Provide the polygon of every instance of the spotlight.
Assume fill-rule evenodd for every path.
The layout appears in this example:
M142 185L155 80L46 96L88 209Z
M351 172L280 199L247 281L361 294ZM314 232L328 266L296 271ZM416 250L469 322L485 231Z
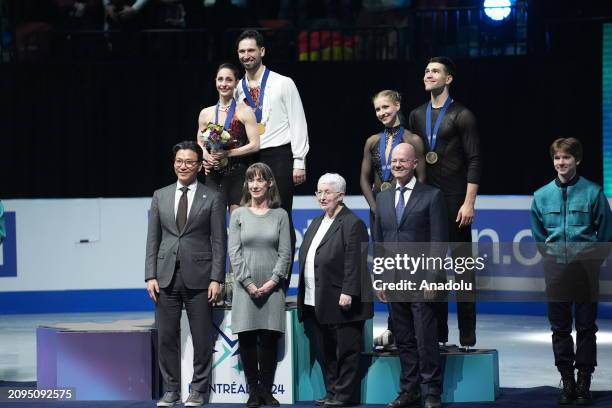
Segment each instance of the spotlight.
M510 15L511 11L512 1L510 0L484 0L483 6L485 14L491 19L495 21L501 21L505 19Z

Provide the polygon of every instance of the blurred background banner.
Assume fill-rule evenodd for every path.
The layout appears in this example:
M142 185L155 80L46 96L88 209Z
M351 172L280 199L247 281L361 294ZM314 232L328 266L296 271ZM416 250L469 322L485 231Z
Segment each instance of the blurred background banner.
M152 305L144 288L144 262L149 198L126 199L8 200L4 202L10 217L7 241L1 246L2 258L0 281L0 313L23 313L152 310ZM491 244L500 244L503 253L496 257L491 255L492 268L480 274L487 279L489 289L500 290L511 281L507 289L519 294L523 290L527 299L541 276L525 276L525 271L512 253L514 247L511 243L522 243L525 249L532 240L529 221L530 197L502 197L482 196L477 199L476 223L472 227L474 240L483 243L483 251L492 249ZM298 250L308 224L322 213L313 197L302 196L295 199L293 213ZM362 196L348 196L344 203L369 225L368 209ZM290 290L294 295L299 273L296 253ZM612 294L612 283L609 276L602 276L601 289L608 295Z

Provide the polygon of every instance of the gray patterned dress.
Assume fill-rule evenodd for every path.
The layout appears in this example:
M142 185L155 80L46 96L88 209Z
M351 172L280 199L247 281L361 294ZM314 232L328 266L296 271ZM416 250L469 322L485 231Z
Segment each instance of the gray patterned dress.
M291 262L290 233L287 213L281 208L270 209L267 213L260 215L253 213L248 207L241 207L233 211L230 220L228 243L229 256L236 282L234 288L232 307L232 333L236 333L262 329L285 332L285 292L283 280L287 279ZM259 288L269 280L273 280L279 284L265 297L252 299L245 288L252 282Z

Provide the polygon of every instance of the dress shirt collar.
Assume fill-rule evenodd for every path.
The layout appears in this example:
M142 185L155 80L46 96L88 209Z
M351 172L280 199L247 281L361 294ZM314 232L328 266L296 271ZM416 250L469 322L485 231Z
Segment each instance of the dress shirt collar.
M409 191L410 190L413 190L416 183L416 177L413 175L411 179L405 186L401 186L399 182L396 182L396 190L401 188L402 187L407 187Z
M269 69L264 65L262 64L263 69L262 69L261 73L257 79L255 79L256 82L258 87L261 87L261 83L266 69ZM250 82L249 77L245 74L244 78L246 78L248 84ZM240 84L239 84L240 86L242 85ZM269 81L269 78L268 79Z
M189 188L189 192L195 192L195 191L197 188L197 182L198 184L197 177L195 181L194 179L194 182L187 186ZM177 185L176 190L179 191L180 191L181 188L184 187L180 182L181 181L177 181Z

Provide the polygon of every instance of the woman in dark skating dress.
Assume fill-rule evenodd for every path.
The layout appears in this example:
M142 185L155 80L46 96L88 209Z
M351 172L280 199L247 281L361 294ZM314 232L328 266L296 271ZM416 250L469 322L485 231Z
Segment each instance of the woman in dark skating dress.
M417 170L417 178L423 183L425 174L424 147L422 141L418 136L410 132L402 127L400 118L401 96L396 90L384 90L377 93L372 100L377 118L384 126L382 132L372 135L366 140L361 169L360 185L364 196L371 210L370 215L371 226L373 226L376 201L376 196L386 184L393 179L389 168L386 172L383 167L385 163L381 158L381 134L386 138L383 143L385 160L390 164L390 157L392 148L399 143L404 142L412 144L416 151L418 161Z
M200 113L198 121L198 142L204 150L204 169L206 176L205 184L223 194L227 202L228 209L230 213L241 204L240 203L246 170L252 161L253 153L259 152L259 133L255 116L252 110L242 102L238 102L233 98L239 75L237 68L233 64L225 63L219 66L216 76L216 88L219 94L219 100L217 104L203 109ZM215 123L226 127L231 137L231 149L214 151L207 148L202 136L210 123ZM228 114L233 114L232 118L228 120Z

